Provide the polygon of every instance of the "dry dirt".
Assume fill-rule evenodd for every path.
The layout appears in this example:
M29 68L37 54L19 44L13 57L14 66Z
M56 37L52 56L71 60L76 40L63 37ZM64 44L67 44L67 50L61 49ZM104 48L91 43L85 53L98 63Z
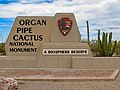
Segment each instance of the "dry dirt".
M51 80L49 81L50 80L43 81L45 80L40 80L36 81L32 80L33 81L29 80L25 81L25 84L21 85L18 86L18 90L120 90L120 73L115 80L76 80L72 81L66 80L61 81L57 80L57 81ZM66 77L64 78L71 77L78 77L76 78L85 77L106 77L106 78L111 76L113 74L114 70L81 70L65 69L0 69L0 77L30 77L45 76L43 77L53 76L58 78L61 77Z
M42 76L51 76L49 75L56 77L109 77L113 74L114 70L79 70L65 69L1 69L0 72L0 77L12 77L27 76L33 76L37 75Z

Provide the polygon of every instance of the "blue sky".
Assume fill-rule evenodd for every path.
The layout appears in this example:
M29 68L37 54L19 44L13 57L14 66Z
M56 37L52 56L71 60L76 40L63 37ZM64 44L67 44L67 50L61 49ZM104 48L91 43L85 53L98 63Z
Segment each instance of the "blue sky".
M66 13L74 13L76 18L77 22L82 38L86 38L86 20L88 20L90 25L90 38L92 39L96 39L97 37L97 32L99 28L101 31L102 32L113 32L113 39L116 40L120 40L120 0L0 0L0 42L5 42L7 37L8 37L10 31L16 16L44 16L42 15L49 16L54 16L56 12L57 13L61 13L59 12Z

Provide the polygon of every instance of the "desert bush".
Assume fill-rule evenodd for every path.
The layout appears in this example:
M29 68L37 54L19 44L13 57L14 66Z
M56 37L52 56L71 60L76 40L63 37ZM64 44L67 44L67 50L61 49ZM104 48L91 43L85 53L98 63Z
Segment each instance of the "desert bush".
M88 43L88 40L83 38L81 40L82 43Z
M93 54L93 56L98 56L98 49L97 45L98 41L93 39L90 41L90 48Z
M0 43L0 52L1 54L5 54L5 43Z
M93 39L90 41L90 49L91 49L93 56L98 57L102 56L100 53L99 48L98 48L98 40L95 39ZM113 56L114 53L114 56L120 56L120 41L117 43L117 46L115 45L117 41L111 41L111 44L113 44L111 45L112 47L111 47L111 50L112 52L111 52L112 54L109 55L110 56L110 55ZM87 43L87 40L86 39L83 39L81 40L82 43ZM107 50L110 49L110 48L106 47ZM106 56L104 55L105 53L103 54L103 56ZM108 40L107 43L109 43ZM107 45L108 45L108 44ZM116 47L115 46L116 46ZM102 48L102 47L101 48ZM108 48L108 49L107 48ZM113 49L114 49L114 50ZM103 51L104 52L104 51Z
M119 56L120 58L120 41L118 41L117 46L115 52L116 56Z

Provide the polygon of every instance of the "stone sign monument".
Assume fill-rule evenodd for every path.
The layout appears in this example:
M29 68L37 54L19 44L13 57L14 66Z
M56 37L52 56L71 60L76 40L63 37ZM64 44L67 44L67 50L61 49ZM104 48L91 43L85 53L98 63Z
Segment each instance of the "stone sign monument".
M33 56L36 58L35 63L36 67L71 67L72 61L72 57L80 56L83 57L91 57L92 55L91 51L88 44L86 43L81 43L80 40L80 34L77 25L74 15L75 14L69 13L58 13L54 16L18 16L16 19L9 36L6 43L5 47L6 51L6 55L11 56Z
M49 16L47 17L45 16L41 17L43 16L38 17L40 16L18 16L15 21L9 36L6 43L6 54L12 56L17 56L15 55L23 56L36 55L37 50L40 43L45 42L50 42L50 38L49 40L51 29L52 31L53 24L53 22L52 24L54 18Z

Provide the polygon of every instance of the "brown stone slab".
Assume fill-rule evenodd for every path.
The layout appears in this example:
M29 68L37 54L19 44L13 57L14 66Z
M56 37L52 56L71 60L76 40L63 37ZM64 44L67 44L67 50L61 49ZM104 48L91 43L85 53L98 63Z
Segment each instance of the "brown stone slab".
M53 27L53 24L54 16L20 16L16 17L15 21L12 27L9 35L5 45L5 49L6 55L11 56L35 56L38 50L39 45L44 42L50 42L50 39L49 39L51 31ZM21 40L20 38L21 36Z
M54 21L53 28L51 32L51 37L50 35L51 42L55 42L53 43L58 42L63 42L61 43L70 42L79 43L80 41L80 33L78 28L77 23L75 19L75 17L73 13L57 13L55 16ZM67 35L63 35L60 30L59 26L58 21L62 19L63 18L68 18L72 21L72 25L70 30L68 34ZM67 22L69 21L64 21Z
M120 70L88 70L72 69L0 69L0 77L10 77L14 78L18 80L28 80L32 81L41 80L114 80L119 71Z

